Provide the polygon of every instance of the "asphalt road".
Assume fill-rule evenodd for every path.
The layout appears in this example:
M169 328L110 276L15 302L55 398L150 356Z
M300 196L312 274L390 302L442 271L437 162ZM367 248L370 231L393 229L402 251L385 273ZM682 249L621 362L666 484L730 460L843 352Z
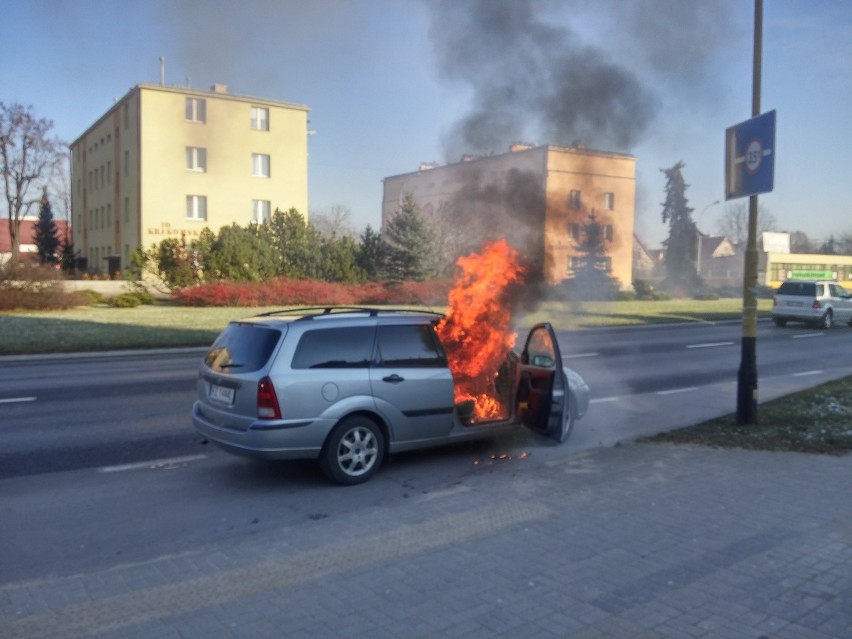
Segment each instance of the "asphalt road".
M54 357L0 358L0 478L126 464L212 452L191 429L189 418L201 349L189 349ZM593 400L587 417L580 421L568 445L575 450L610 444L734 411L737 373L740 355L740 323L729 323L587 330L562 332L559 337L565 363L579 372L591 387ZM852 331L844 326L825 331L791 327L782 329L761 322L758 339L759 398L766 399L852 373L852 359L842 354L852 352Z

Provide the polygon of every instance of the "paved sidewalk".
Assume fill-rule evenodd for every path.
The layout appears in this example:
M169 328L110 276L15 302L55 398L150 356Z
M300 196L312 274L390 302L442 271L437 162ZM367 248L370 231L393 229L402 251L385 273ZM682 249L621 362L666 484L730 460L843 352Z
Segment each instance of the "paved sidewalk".
M412 493L409 499L245 538L239 545L196 551L80 575L0 586L0 637L10 638L335 637L440 637L713 638L832 639L852 636L852 458L630 444L563 455L512 454L510 459L482 463L454 484ZM392 463L383 472L387 481L396 480ZM360 487L344 489L356 501Z

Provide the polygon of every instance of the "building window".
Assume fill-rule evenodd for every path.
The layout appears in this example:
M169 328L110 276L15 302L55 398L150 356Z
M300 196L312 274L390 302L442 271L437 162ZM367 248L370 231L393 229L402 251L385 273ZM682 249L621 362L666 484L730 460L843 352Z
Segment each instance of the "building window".
M614 193L608 192L603 194L603 208L606 210L614 210L615 206L614 205Z
M186 197L187 219L203 221L207 219L207 200L206 196L190 195Z
M129 177L129 151L125 150L124 153L124 159L123 172L125 177Z
M129 224L129 207L130 209L129 201L129 197L125 197L124 200L124 207L123 216L124 222L128 222Z
M252 200L252 221L256 223L261 224L270 222L271 203L267 200Z
M270 156L265 154L252 154L252 175L259 177L270 177Z
M185 114L186 120L194 122L205 123L206 121L206 102L204 99L187 97L185 104Z
M255 130L268 131L269 129L269 112L268 108L258 107L251 107L251 129Z
M569 235L571 239L580 241L580 225L572 222L569 226Z
M613 240L613 226L611 225L606 225L605 224L604 229L605 240L608 241L612 242Z
M571 190L569 196L569 208L579 209L581 206L581 192L578 190Z
M186 147L186 167L188 171L202 172L206 172L207 166L206 149L198 147Z
M129 104L125 103L123 106L123 126L125 130L129 128Z
M610 256L598 257L594 267L604 272L609 273L612 271L612 261ZM575 256L569 258L569 273L573 273L585 266L585 261L587 258Z

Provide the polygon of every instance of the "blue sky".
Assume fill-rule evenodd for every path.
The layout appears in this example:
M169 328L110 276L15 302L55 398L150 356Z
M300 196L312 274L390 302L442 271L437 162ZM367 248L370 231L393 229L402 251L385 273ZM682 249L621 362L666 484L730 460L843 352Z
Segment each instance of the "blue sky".
M309 194L312 213L345 205L354 228L379 227L383 177L416 170L421 162L456 162L462 152L505 152L506 135L537 144L564 144L577 139L593 148L633 154L637 159L637 234L653 247L668 235L660 216L665 183L661 170L683 160L688 199L701 230L712 233L724 208L724 130L751 117L753 3L749 0L511 0L249 0L237 3L224 0L2 0L0 100L32 105L38 115L54 120L56 133L70 143L136 83L159 83L159 56L166 58L166 82L206 89L215 82L227 84L231 92L310 106ZM842 0L765 0L761 111L777 110L775 190L760 198L762 208L774 215L780 230L804 230L813 240L852 231L852 179L848 157L852 142L852 3ZM498 125L478 148L469 148L462 132L475 114ZM549 65L556 57L568 62L558 69ZM562 120L553 121L554 100Z

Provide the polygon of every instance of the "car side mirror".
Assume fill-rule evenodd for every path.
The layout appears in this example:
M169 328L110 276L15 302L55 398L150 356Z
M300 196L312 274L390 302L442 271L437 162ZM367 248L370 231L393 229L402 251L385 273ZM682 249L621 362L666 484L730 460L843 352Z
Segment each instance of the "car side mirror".
M533 359L532 364L535 366L545 368L550 368L554 366L554 359L545 355L536 355Z

